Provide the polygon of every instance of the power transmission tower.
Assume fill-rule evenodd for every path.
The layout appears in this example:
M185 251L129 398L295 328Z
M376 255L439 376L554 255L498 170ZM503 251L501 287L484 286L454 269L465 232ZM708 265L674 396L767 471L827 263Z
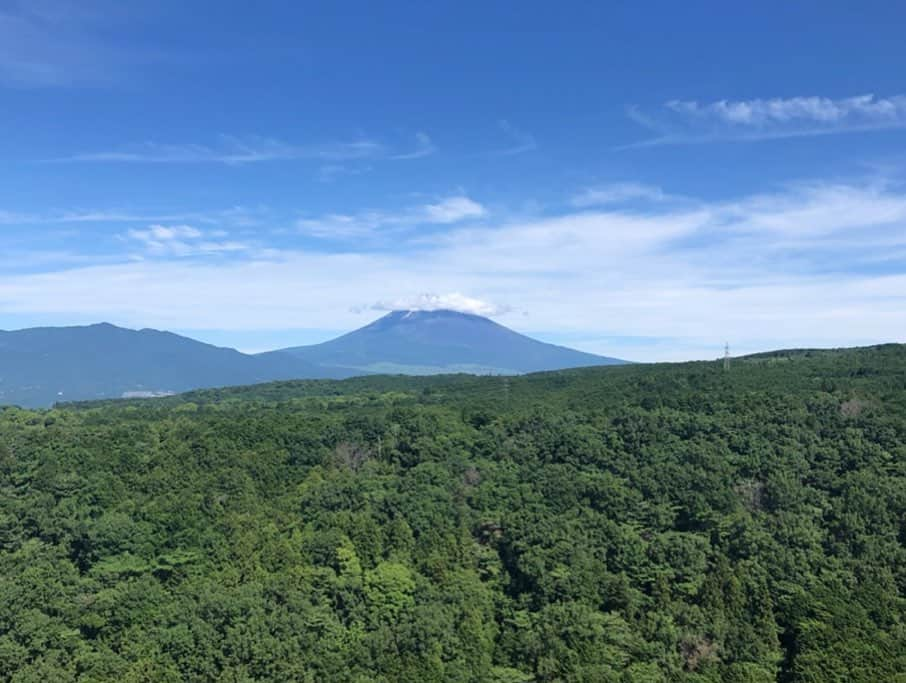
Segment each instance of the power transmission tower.
M725 345L725 351L723 361L723 367L724 371L729 371L730 367L730 357L729 346L728 341Z

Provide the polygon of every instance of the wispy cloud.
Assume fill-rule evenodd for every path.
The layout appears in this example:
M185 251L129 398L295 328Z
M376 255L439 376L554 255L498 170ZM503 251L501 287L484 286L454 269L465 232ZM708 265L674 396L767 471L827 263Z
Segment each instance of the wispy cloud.
M39 213L16 212L0 210L0 225L17 225L21 226L67 224L118 224L192 222L243 227L259 226L269 210L265 207L257 206L250 207L234 206L224 209L216 209L200 211L164 212L139 211L119 208L51 210Z
M373 158L385 153L386 149L380 142L364 139L315 145L294 145L276 139L257 136L239 137L223 135L216 145L146 143L118 150L83 153L47 160L59 163L71 162L118 163L208 164L213 163L236 165L260 162L308 159L336 162Z
M325 183L329 183L334 181L341 177L348 176L358 176L369 172L373 170L373 166L366 164L324 164L319 168L315 177L319 181Z
M481 217L486 214L486 209L480 204L465 196L453 196L437 202L424 205L420 210L416 211L413 217L417 220L419 213L423 216L422 220L429 223L448 224Z
M394 155L390 158L398 160L408 160L417 159L429 156L435 153L437 149L432 140L425 132L418 132L415 136L416 147L411 151L405 152Z
M415 146L407 151L399 152L392 152L385 148L377 149L371 158L375 160L382 158L398 161L413 160L424 158L436 153L437 149L429 135L423 132L417 132L414 137ZM319 181L327 183L332 182L341 177L361 175L374 169L371 165L343 163L326 163L319 168L316 177Z
M348 165L353 162L364 162L380 160L416 160L436 153L436 146L425 132L415 134L415 146L405 151L397 152L394 147L379 141L365 138L308 145L294 144L270 137L221 135L214 144L169 144L150 141L114 149L81 153L45 160L45 163L126 163L167 164L216 164L239 165L255 163L308 159L323 162L319 175L320 180L331 180L340 175L365 172L366 168Z
M656 133L656 137L629 146L648 146L668 144L689 144L722 141L750 141L906 128L906 95L879 97L871 94L836 99L814 96L783 98L704 102L692 100L669 100L658 112L645 112L636 107L629 108L628 114L634 121Z
M622 182L586 188L571 198L570 203L574 206L581 208L621 203L638 200L656 202L663 201L669 197L659 187L633 182Z
M538 148L534 136L529 133L519 129L506 120L499 120L498 125L501 130L510 141L510 145L492 152L492 156L510 156L532 151Z
M329 214L319 217L299 219L295 224L299 231L311 237L340 241L371 236L378 231L389 231L397 233L402 230L408 230L421 225L449 225L483 217L488 213L485 207L465 195L456 195L433 202L405 208L395 212L367 210L351 214Z
M0 224L13 225L24 225L70 223L109 223L116 222L120 223L142 221L181 220L179 216L150 216L116 210L68 210L54 212L32 213L0 211Z
M849 239L866 247L886 242L906 243L906 195L891 190L880 182L863 185L811 182L791 185L784 193L754 195L735 201L716 204L713 211L715 224L739 235L746 234L765 239L767 244L772 244L775 238L808 240L833 236Z
M0 225L8 225L25 224L33 222L33 215L24 213L0 210Z
M159 256L185 257L203 255L214 255L241 252L251 249L248 244L239 241L222 239L227 235L222 231L203 231L189 225L152 225L144 229L135 229L128 231L127 236L140 244L150 255Z
M162 60L163 54L145 51L133 45L119 44L110 38L111 28L134 21L139 12L133 5L127 11L117 3L88 0L76 3L63 0L42 0L0 4L0 85L33 88L109 85L122 79L127 72L140 65Z
M86 253L80 250L44 249L32 249L28 248L12 249L4 247L0 252L0 271L6 274L19 273L29 273L37 270L48 271L78 267L97 266L104 263L117 264L123 260L120 254L101 255Z
M38 222L81 223L117 223L148 220L180 220L176 217L149 217L133 213L111 210L91 210L87 211L71 211L50 215L46 215L36 220Z
M75 77L86 78L99 68L94 59L81 50L72 36L58 36L61 40L51 41L51 29L36 17L28 13L0 9L0 81L8 85L29 86L47 86L64 84Z

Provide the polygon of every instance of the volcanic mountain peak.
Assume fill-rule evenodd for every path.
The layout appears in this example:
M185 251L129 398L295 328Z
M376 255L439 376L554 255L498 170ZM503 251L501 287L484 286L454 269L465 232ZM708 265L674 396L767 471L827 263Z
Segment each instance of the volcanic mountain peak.
M446 309L429 310L396 310L359 329L318 345L290 348L283 351L314 363L355 369L367 372L395 372L405 374L428 374L448 372L470 372L484 374L510 374L584 366L623 363L617 359L599 356L535 340L479 315Z

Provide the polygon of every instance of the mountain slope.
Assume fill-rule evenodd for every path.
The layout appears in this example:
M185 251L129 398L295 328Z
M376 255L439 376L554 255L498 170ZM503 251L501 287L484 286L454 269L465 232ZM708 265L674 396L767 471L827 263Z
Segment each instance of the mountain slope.
M25 406L46 406L61 400L76 400L120 397L126 392L178 392L196 388L255 383L283 379L306 378L340 378L354 375L353 371L315 365L299 358L277 353L262 357L243 354L235 350L213 346L171 333L147 329L135 331L104 323L82 327L34 328L10 332L0 331L0 404L17 404Z
M586 366L620 364L625 361L582 352L556 345L544 343L515 332L484 317L446 310L430 311L395 311L364 327L322 344L284 349L283 352L319 365L344 367L373 372L395 372L409 374L428 374L444 372L459 372L512 374Z

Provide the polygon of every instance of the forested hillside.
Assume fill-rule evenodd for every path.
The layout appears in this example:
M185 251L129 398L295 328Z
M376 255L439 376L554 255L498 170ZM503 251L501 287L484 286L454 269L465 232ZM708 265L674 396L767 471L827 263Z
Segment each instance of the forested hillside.
M340 381L285 382L238 389L208 390L159 400L70 405L39 412L10 408L0 411L0 681L96 681L525 682L906 682L906 346L888 346L838 351L782 352L734 360L728 372L718 362L598 368L516 377L374 377Z

